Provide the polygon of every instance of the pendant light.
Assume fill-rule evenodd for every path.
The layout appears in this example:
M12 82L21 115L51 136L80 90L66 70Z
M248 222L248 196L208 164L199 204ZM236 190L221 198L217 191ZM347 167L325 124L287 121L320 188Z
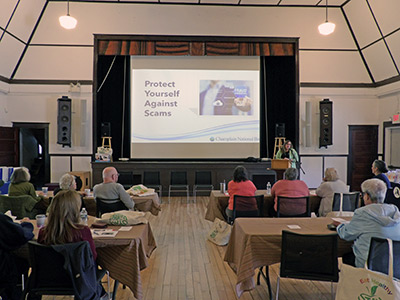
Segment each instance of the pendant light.
M328 21L328 0L326 0L326 21L318 26L319 33L323 35L328 35L334 32L335 28L335 24L331 22Z
M66 29L73 29L75 28L77 24L77 20L73 17L70 16L69 11L69 0L67 2L67 15L61 16L59 17L59 21L61 26Z

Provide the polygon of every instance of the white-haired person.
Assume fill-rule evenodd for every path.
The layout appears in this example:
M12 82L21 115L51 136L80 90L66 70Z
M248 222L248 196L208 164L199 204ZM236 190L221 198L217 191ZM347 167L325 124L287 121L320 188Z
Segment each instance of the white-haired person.
M398 209L395 205L383 203L385 198L387 188L385 183L379 179L368 179L362 183L361 188L363 195L365 206L355 210L354 215L348 224L341 224L336 221L332 222L337 226L337 231L340 238L349 241L354 241L353 247L353 251L343 256L343 263L352 265L363 268L368 257L371 237L386 238L394 240L400 240L400 213Z
M320 203L319 212L318 210L319 216L325 217L328 213L332 211L332 206L333 198L335 193L348 193L348 188L344 182L340 180L335 168L327 168L325 171L325 175L322 182L316 191L316 195L322 198Z
M35 199L37 201L39 201L43 198L37 195L33 184L29 182L31 178L29 171L26 167L15 168L11 176L10 181L11 182L8 189L8 195L11 196L17 196L28 195ZM39 192L40 195L43 192Z
M53 195L56 196L58 192L65 190L69 190L76 191L77 187L76 179L75 176L68 173L66 173L60 178L59 183L59 187L54 190ZM81 196L81 210L84 206L85 208L83 197L85 195L80 194Z

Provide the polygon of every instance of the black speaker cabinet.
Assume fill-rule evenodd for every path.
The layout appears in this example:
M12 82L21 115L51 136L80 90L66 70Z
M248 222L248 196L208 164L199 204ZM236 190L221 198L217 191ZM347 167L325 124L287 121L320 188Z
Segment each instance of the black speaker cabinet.
M285 137L285 123L276 123L275 126L275 137Z
M109 122L102 122L101 125L101 137L110 137L111 135L111 123Z
M332 140L333 132L333 104L329 99L325 99L322 101L320 101L320 132L319 147L326 147L333 144L333 138Z
M57 130L57 143L62 145L71 147L71 99L66 96L63 96L56 101L58 101Z

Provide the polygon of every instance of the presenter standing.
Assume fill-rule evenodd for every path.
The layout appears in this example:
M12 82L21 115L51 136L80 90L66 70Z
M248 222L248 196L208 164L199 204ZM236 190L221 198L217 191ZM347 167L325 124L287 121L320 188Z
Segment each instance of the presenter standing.
M275 157L275 159L283 159L290 160L290 167L293 168L298 168L299 157L298 154L294 148L293 150L293 146L291 141L290 140L286 140L282 146L278 151Z

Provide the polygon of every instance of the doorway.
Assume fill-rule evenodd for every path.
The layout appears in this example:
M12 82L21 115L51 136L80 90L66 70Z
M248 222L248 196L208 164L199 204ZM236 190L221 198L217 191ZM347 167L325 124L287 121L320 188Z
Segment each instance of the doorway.
M50 164L48 135L49 131L49 123L35 123L13 122L13 127L19 128L19 165L27 167L29 169L31 176L31 182L37 190L46 183L50 182Z
M351 191L361 191L361 183L367 179L372 178L371 168L372 162L378 157L378 125L349 125L349 142L348 173L348 182Z

